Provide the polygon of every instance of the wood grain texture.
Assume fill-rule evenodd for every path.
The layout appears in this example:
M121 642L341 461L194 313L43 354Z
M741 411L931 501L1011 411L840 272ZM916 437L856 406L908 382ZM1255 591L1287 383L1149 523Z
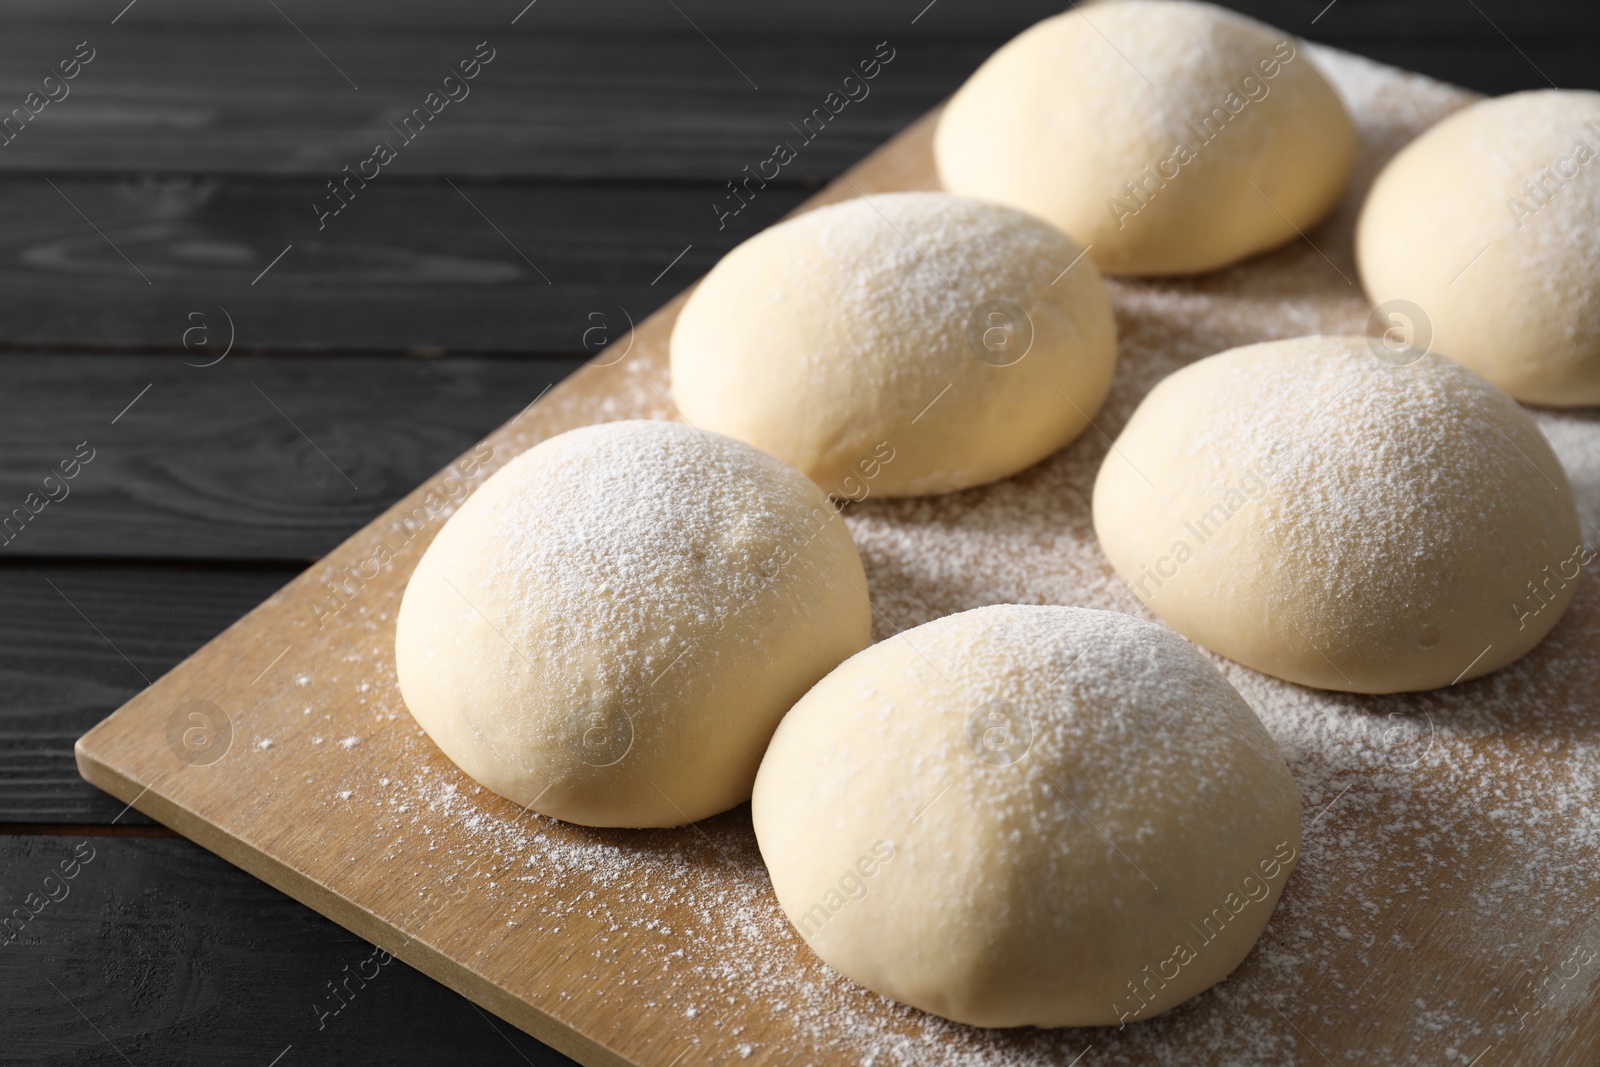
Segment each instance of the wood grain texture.
M911 22L928 5L926 0L768 0L758 5L739 0L679 0L678 9L649 0L591 0L585 3L518 0L461 0L446 7L424 0L349 0L320 4L310 0L278 0L282 10L303 28L338 27L459 28L488 29L515 25L519 32L531 34L552 30L694 34L685 15L703 30L781 35L804 31L871 32L891 23L914 26L914 31L931 37L956 33L1012 33L1061 9L1056 0L1015 0L986 4L943 0L934 8L939 14ZM285 20L269 6L212 4L204 0L171 0L124 17L123 23L180 25L204 24L247 27L283 25ZM97 0L16 0L11 9L19 21L35 22L59 19L87 25L110 17ZM1532 7L1550 7L1553 0L1536 0ZM1289 0L1277 0L1284 11L1292 10Z
M124 566L95 562L80 565L4 564L0 574L0 690L6 697L0 704L0 823L145 823L147 817L84 783L74 767L72 751L75 738L242 616L296 573L299 567Z
M27 21L0 43L1 93L18 101L86 36L96 52L59 101L50 103L0 150L0 173L188 172L216 175L316 177L316 186L370 155L376 142L390 142L399 157L383 169L383 182L461 177L508 179L729 181L764 158L808 114L887 39L893 57L782 174L785 183L817 182L835 174L951 91L1006 37L1027 24L1012 17L991 21L982 32L920 41L906 37L911 15L858 19L854 30L810 17L793 33L722 30L712 43L663 2L653 12L672 21L663 32L614 22L597 45L596 31L535 27L544 11L534 8L522 28L466 26L398 27L376 10L368 20L318 27L313 45L268 6L261 24L140 22L141 6L115 27ZM492 59L417 131L398 127L482 42Z
M630 315L639 322L687 280L705 271L723 253L794 207L806 194L795 187L761 189L739 214L723 220L715 209L729 194L719 187L512 186L374 181L319 230L313 203L324 190L319 180L276 181L144 176L129 179L47 180L35 177L0 180L0 290L8 294L4 349L185 351L185 342L208 336L219 354L231 335L237 352L440 352L581 356L596 314L619 326ZM211 324L206 334L188 332L199 321Z
M687 828L658 832L590 831L533 816L467 782L414 726L395 692L391 654L393 614L407 574L447 511L444 471L78 742L79 767L87 778L585 1063L666 1066L689 1054L706 1061L854 1063L865 1061L1064 1063L1092 1043L1096 1060L1131 1062L1138 1049L1196 1064L1321 1062L1322 1056L1422 1062L1492 1044L1496 1063L1580 1064L1600 1039L1592 989L1574 994L1538 1027L1518 1035L1502 1022L1525 963L1565 948L1553 925L1589 912L1538 917L1506 895L1490 942L1476 913L1506 870L1480 868L1435 843L1408 842L1405 804L1415 787L1336 813L1323 836L1307 836L1307 855L1269 935L1268 955L1299 950L1308 877L1329 880L1316 888L1361 935L1315 946L1325 963L1292 995L1270 983L1271 963L1257 951L1230 980L1179 1011L1130 1031L977 1033L888 1003L823 970L777 913L743 808ZM1238 269L1192 282L1119 284L1113 288L1126 346L1142 359L1196 358L1235 338L1193 335L1183 321L1152 317L1147 296L1167 288L1198 307L1219 301L1239 310L1230 328L1257 337L1360 324L1367 310L1337 272L1350 261L1348 209L1311 237ZM1511 731L1483 737L1523 760L1554 759L1563 745L1599 726L1580 694L1561 693L1559 679L1600 635L1600 600L1590 583L1552 639L1524 663L1450 694L1385 698L1398 713L1466 713L1487 685L1511 694ZM676 300L595 365L584 369L486 441L496 465L539 440L577 425L626 416L671 417L663 355ZM1430 114L1461 104L1464 96L1360 69L1366 101L1408 117L1372 122L1358 184ZM1435 850L1450 868L1426 899L1371 895L1363 866L1341 861L1341 850L1370 839ZM813 202L932 185L926 121L881 149ZM233 726L221 760L205 765L171 739L190 702L202 700ZM328 584L373 558L383 545L393 561L353 587L330 618ZM1418 1004L1447 1004L1473 1022L1469 1034L1442 1033ZM1124 389L1106 408L1113 430L1137 399ZM928 587L928 611L961 600L961 590ZM283 659L248 690L241 681L283 649ZM1483 819L1478 799L1456 798L1464 819ZM1355 970L1360 988L1316 983ZM1037 470L994 492L1026 492ZM1582 871L1586 853L1559 860L1566 872ZM1556 703L1571 713L1558 721L1540 717ZM1415 781L1450 770L1427 766Z
M62 461L93 454L64 485L67 494L0 534L0 560L80 558L310 562L374 518L427 476L581 365L576 360L376 359L352 357L270 358L233 355L209 367L217 354L201 351L179 356L0 356L0 376L27 384L27 392L0 397L0 515L10 516ZM213 307L212 329L227 329Z
M48 1065L134 1063L141 1067L193 1063L203 1048L206 1064L264 1067L288 1049L280 1065L344 1062L389 1063L460 1063L557 1067L572 1062L442 990L430 979L187 841L86 836L0 838L0 918L12 917L12 928L0 928L0 972L6 979L4 1062ZM13 915L18 907L32 916L24 923Z

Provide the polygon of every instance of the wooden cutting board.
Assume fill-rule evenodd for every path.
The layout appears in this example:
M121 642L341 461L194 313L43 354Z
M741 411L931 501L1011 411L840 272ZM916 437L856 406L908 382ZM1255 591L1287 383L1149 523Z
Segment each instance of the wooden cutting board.
M783 921L760 861L746 807L677 831L597 831L551 822L479 789L442 756L409 718L395 686L392 646L395 610L412 567L457 501L516 453L569 428L622 417L671 418L665 347L681 294L570 378L80 739L76 753L82 776L585 1064L1052 1064L1593 1063L1600 1060L1600 819L1594 812L1600 713L1600 592L1591 573L1553 637L1523 661L1486 679L1436 693L1380 698L1313 693L1219 662L1277 736L1307 802L1303 860L1258 948L1229 980L1172 1013L1122 1030L977 1031L889 1003L826 969ZM1348 99L1361 127L1363 152L1346 205L1304 240L1217 275L1179 282L1113 281L1123 362L1096 430L1045 463L1004 483L942 498L868 503L848 515L871 579L880 639L946 612L1004 599L1141 610L1096 555L1087 492L1107 444L1154 381L1189 361L1244 342L1316 332L1361 332L1369 311L1355 282L1350 230L1359 199L1383 159L1471 94L1327 50L1311 50ZM883 191L938 188L929 153L933 114L904 131L801 208ZM1600 430L1591 413L1538 415L1569 470L1589 530L1600 513ZM628 309L610 308L591 322L618 333ZM340 994L330 983L315 1003L333 1012Z

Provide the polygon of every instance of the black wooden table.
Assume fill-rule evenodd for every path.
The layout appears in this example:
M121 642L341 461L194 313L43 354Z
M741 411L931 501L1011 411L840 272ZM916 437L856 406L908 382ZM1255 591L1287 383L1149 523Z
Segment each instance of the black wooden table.
M0 117L0 197L0 516L24 509L0 534L0 914L16 917L0 939L0 1063L259 1064L342 1062L563 1063L567 1061L397 961L332 1014L330 989L371 959L371 946L78 780L71 753L74 739L555 381L838 172L947 95L1001 42L1062 5L1044 0L509 0L15 0L0 9ZM1235 6L1298 34L1490 93L1600 85L1600 10L1553 0L1252 0ZM895 56L878 78L748 202L728 190L883 41Z

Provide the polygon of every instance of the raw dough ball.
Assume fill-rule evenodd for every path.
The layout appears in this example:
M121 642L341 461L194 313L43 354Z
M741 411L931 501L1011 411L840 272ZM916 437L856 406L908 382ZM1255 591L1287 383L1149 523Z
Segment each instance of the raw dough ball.
M1397 326L1409 341L1457 359L1525 402L1558 406L1600 405L1600 112L1600 92L1535 91L1479 102L1440 122L1401 151L1379 175L1362 210L1357 232L1357 256L1364 286L1379 310L1374 319L1379 331Z
M404 594L397 621L396 666L405 704L430 737L465 772L493 791L555 818L596 826L670 826L712 815L746 800L767 741L782 715L815 681L871 640L865 577L850 535L825 496L798 472L748 445L672 423L633 420L574 430L541 443L490 477L443 527L419 563Z
M946 492L1006 477L1046 457L1081 434L1108 392L1115 366L1115 324L1100 277L1069 237L1031 216L1004 206L930 193L898 193L824 207L773 227L732 250L700 284L683 308L671 338L672 391L688 422L748 441L799 467L833 495L853 499Z
M1093 494L1094 525L1104 551L1141 601L1183 635L1248 667L1307 686L1370 693L1431 689L1488 673L1528 653L1558 621L1575 592L1573 581L1586 559L1571 489L1559 462L1533 420L1506 394L1458 364L1433 354L1401 366L1386 362L1360 337L1310 337L1242 347L1202 360L1167 377L1143 400L1101 467Z
M1162 627L1109 611L1009 605L975 609L918 627L854 656L819 683L784 718L761 766L752 803L755 829L779 902L800 933L828 964L879 993L951 1019L979 1026L1081 1026L1146 1019L1201 992L1231 972L1255 944L1298 857L1300 806L1297 790L1269 734L1241 697L1192 646Z
M1336 92L1289 34L1209 4L1134 0L1074 10L1036 24L995 53L950 100L937 126L934 150L943 186L953 192L984 197L1033 211L1088 245L1100 269L1113 274L1187 274L1215 269L1288 241L1320 220L1339 201L1355 158L1355 129Z

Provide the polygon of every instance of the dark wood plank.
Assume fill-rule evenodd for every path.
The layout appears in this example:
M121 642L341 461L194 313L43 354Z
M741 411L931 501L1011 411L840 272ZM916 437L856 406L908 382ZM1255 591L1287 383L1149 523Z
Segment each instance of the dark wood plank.
M0 558L122 558L308 561L321 556L577 367L574 361L534 360L228 357L213 367L195 368L176 356L57 356L0 355L0 379L9 384L0 398L0 520ZM64 461L76 477L51 476ZM216 357L193 352L192 362Z
M1400 4L1367 0L1223 0L1225 5L1301 36L1492 96L1531 88L1600 89L1600 66L1593 59L1600 42L1600 6L1572 4L1562 0L1425 0Z
M10 72L0 102L21 98L87 38L94 57L71 82L49 88L58 95L0 151L0 173L177 171L243 175L316 176L318 185L371 155L375 142L389 142L398 157L384 168L383 181L462 175L502 179L644 179L728 181L769 156L777 140L797 138L794 128L866 61L874 73L780 176L788 183L819 183L852 163L953 90L1006 37L1001 26L982 35L905 40L909 16L890 18L893 29L848 31L814 18L797 33L720 32L709 42L662 2L671 33L614 26L605 31L456 27L400 29L385 19L315 28L315 48L266 4L268 21L258 25L144 22L142 4L116 27L51 21L19 23L0 39L0 69ZM408 141L401 121L475 54L493 58L469 81L449 87L459 99L432 105L437 113Z
M0 347L182 350L191 312L209 315L218 347L227 337L222 308L236 326L235 351L403 351L417 349L518 354L579 354L594 312L622 321L621 307L637 321L712 265L722 253L789 211L805 194L799 189L758 188L739 214L722 219L727 190L704 185L641 188L373 182L320 228L312 205L328 193L317 181L169 178L54 181L36 177L0 180L0 291L6 319Z
M939 0L921 20L911 22L929 6L928 0L761 0L676 0L677 7L654 0L481 0L458 0L446 6L427 0L276 0L284 15L274 12L270 5L218 4L205 0L164 0L159 4L140 4L118 24L220 25L246 27L281 26L287 14L302 28L391 26L405 28L510 29L525 34L562 30L598 32L692 33L685 16L704 31L762 33L776 36L828 28L869 33L896 24L928 36L956 33L1010 34L1063 8L1059 0ZM105 23L124 6L99 0L13 0L7 12L20 21L66 19L83 23Z
M1309 38L1330 43L1336 39L1451 40L1506 40L1501 31L1525 45L1526 41L1546 43L1600 32L1600 9L1563 0L1473 0L1473 4L1454 0L1412 0L1404 4L1385 3L1380 0L1319 0L1209 0Z
M73 742L89 728L285 584L295 573L294 568L223 568L81 565L0 565L0 571L0 689L0 823L148 823L146 817L81 781L73 761Z
M5 1002L4 1058L7 1063L267 1066L327 1063L440 1063L555 1067L572 1062L482 1011L456 994L193 844L178 838L66 837L0 837L0 907L39 909L15 936L0 937L0 997Z

